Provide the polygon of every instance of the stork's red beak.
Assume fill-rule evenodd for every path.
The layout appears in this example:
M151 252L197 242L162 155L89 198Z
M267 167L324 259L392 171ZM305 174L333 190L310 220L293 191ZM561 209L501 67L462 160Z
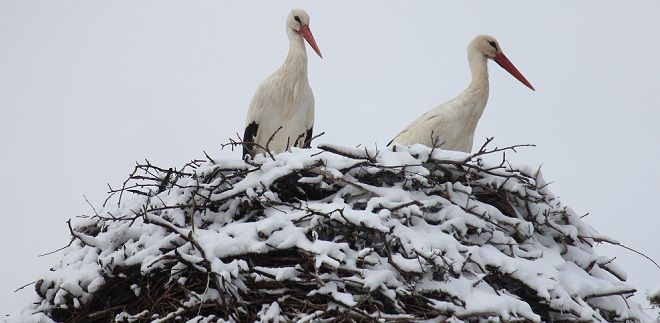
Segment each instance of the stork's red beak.
M300 32L303 37L320 57L323 58L323 57L310 30L308 25L303 25L305 26L300 27Z
M495 56L494 61L507 71L522 83L532 90L535 91L534 87L527 80L510 61L504 54L500 52Z

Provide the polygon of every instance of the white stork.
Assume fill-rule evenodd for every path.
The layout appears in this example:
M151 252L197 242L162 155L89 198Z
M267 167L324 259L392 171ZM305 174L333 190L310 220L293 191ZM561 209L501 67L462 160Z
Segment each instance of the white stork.
M489 91L487 60L492 59L498 64L530 89L535 90L532 86L503 53L496 39L488 35L479 35L470 42L467 48L468 58L472 76L472 80L467 89L451 100L442 104L419 117L397 135L388 145L395 144L409 146L419 143L430 147L436 145L443 149L457 151L470 152L472 148L475 129L487 103Z
M309 147L313 131L314 115L314 96L307 79L307 57L305 45L303 39L307 41L317 54L322 58L321 53L309 28L309 16L305 11L298 9L293 9L286 19L286 29L289 40L289 52L282 66L273 74L261 83L251 101L248 113L244 135L243 156L248 154L253 157L256 153L263 153L266 147L273 153L277 153L287 150L291 147Z

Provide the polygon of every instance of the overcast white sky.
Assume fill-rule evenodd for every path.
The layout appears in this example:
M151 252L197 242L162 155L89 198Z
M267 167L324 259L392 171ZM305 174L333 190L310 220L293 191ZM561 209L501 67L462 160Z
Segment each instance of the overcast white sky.
M282 63L288 46L283 24L290 8L305 8L311 16L311 28L326 59L310 55L309 78L316 97L316 131L327 132L319 141L345 145L363 144L384 146L398 131L417 116L461 92L470 80L465 47L476 34L487 33L496 37L509 58L538 90L530 91L491 62L491 98L475 135L475 147L492 135L500 146L533 142L537 147L509 157L513 164L543 165L545 178L554 182L551 189L580 214L591 213L584 219L600 231L660 261L658 196L660 179L660 37L660 1L555 1L551 2L491 1L334 1L330 2L276 1L224 2L214 1L0 1L0 260L0 314L10 313L30 301L32 287L15 294L12 290L39 277L60 259L62 253L39 258L35 256L68 244L67 219L91 212L82 195L98 206L104 201L107 184L120 185L137 161L145 158L164 166L176 166L203 155L203 150L216 157L238 157L238 152L220 151L219 145L242 130L248 105L257 85ZM618 248L598 247L599 253L616 257L642 295L652 285L660 285L660 271L642 257Z

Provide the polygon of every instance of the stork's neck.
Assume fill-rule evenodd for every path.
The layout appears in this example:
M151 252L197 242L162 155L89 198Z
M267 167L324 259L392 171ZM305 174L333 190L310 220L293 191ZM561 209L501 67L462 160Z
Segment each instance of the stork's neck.
M483 54L479 53L469 53L468 58L472 76L471 82L466 91L472 92L476 92L483 95L488 96L489 84L489 78L488 71L487 58Z
M284 63L281 68L285 75L294 78L302 78L307 79L307 55L303 37L297 32L291 28L287 28L287 32L289 40L289 51Z
M472 78L471 82L465 91L461 95L465 103L463 108L467 110L465 112L470 120L470 123L474 123L475 127L485 108L488 99L489 91L489 80L487 58L481 53L474 51L470 51L468 54L469 65L471 70Z

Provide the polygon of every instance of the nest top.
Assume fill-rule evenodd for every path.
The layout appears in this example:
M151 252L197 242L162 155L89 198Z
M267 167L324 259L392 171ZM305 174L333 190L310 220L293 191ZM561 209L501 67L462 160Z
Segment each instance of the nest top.
M626 275L610 258L597 255L592 247L596 242L617 242L601 236L554 196L537 170L512 168L503 157L501 163L489 164L483 159L517 147L488 149L486 144L475 154L451 152L420 146L382 150L321 145L317 148L256 157L248 161L210 158L192 161L179 170L141 163L121 188L113 189L105 208L69 227L73 238L60 264L37 283L38 303L27 307L15 320L122 321L182 320L196 322L235 321L313 321L339 318L366 321L436 319L456 322L487 320L540 322L554 320L580 321L647 320L638 304L625 299L637 291L625 283Z

